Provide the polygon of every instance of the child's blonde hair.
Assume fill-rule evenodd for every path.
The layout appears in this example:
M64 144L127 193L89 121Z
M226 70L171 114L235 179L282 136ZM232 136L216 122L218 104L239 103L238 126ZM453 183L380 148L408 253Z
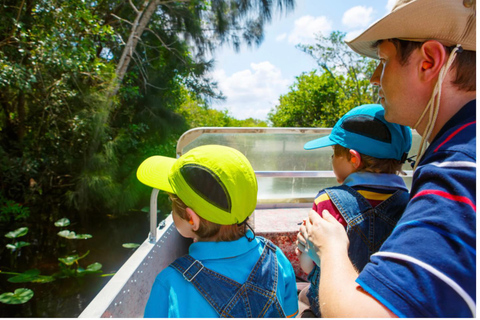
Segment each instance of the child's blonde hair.
M208 221L203 218L199 214L200 221L200 225L197 231L193 231L199 238L203 239L207 239L212 237L216 237L216 241L232 241L237 240L246 235L246 227L245 223L240 224L228 225L222 225ZM178 215L182 220L188 220L188 216L186 210L187 206L178 196L174 194L168 193L169 197L172 202L172 209L173 213Z
M403 164L400 160L392 159L381 159L366 155L360 153L361 157L361 163L357 171L362 171L366 172L379 173L398 174L407 175L402 169ZM334 153L335 157L346 157L349 161L351 158L350 149L344 147L340 145L333 145Z

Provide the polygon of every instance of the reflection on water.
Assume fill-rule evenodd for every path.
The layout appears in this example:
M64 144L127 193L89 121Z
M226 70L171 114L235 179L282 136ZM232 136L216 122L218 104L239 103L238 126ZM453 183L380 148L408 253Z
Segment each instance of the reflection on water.
M9 257L8 252L2 252L0 263L0 270L7 271L23 272L30 269L38 268L43 275L50 275L58 271L58 257L63 257L75 249L74 254L82 255L90 251L88 256L78 262L83 267L96 262L102 263L102 270L104 274L117 272L134 250L121 247L123 243L143 243L148 236L149 228L148 214L143 212L133 212L127 216L120 217L115 219L90 222L87 226L83 226L79 223L72 221L74 229L79 233L89 233L94 237L87 240L64 240L57 236L56 232L47 232L50 224L45 223L29 226L29 234L38 236L30 247L22 248L22 253L16 270L5 270L6 261ZM36 317L61 318L77 317L107 282L111 277L86 276L81 278L60 279L50 283L41 284L29 283L7 283L8 275L0 275L0 292L12 292L18 288L28 288L34 291L34 296L27 304L17 305L9 305L0 303L0 317ZM55 244L59 242L75 241L72 248L66 248ZM164 218L159 216L159 220Z

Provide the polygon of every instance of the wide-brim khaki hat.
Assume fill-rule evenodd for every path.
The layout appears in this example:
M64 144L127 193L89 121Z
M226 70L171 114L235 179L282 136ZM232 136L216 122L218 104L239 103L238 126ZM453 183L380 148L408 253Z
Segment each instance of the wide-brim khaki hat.
M346 42L355 52L378 60L377 52L374 45L378 40L382 40L395 38L406 40L422 42L428 40L436 40L447 46L452 46L460 44L464 50L476 51L476 23L475 0L397 0L391 12L373 24L364 32L352 40Z

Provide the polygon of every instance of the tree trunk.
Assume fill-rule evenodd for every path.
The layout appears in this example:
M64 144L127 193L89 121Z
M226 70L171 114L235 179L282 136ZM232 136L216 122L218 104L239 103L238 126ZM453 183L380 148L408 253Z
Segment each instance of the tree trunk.
M137 11L137 15L133 23L131 32L129 38L123 51L116 70L116 82L111 94L112 97L116 95L119 89L127 70L139 40L151 18L156 9L160 2L160 0L146 0L143 4L141 8Z

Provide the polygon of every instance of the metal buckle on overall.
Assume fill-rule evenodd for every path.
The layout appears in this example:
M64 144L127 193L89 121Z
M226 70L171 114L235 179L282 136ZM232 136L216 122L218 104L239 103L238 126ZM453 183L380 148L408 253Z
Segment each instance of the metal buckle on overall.
M200 261L196 260L184 271L183 276L188 282L191 282L204 268L203 264ZM200 264L201 267L199 269L190 279L186 276L186 274L196 263Z

